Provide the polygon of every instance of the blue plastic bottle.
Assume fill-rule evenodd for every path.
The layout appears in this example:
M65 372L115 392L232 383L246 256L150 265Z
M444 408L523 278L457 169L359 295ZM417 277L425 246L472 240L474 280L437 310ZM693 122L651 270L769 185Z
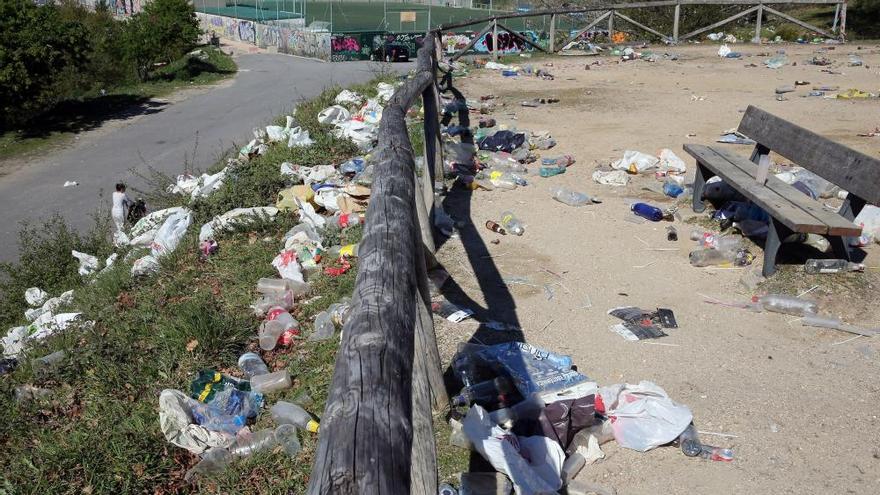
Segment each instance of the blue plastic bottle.
M651 221L658 222L662 220L664 216L663 211L656 207L645 203L634 203L631 207L631 209L635 214Z

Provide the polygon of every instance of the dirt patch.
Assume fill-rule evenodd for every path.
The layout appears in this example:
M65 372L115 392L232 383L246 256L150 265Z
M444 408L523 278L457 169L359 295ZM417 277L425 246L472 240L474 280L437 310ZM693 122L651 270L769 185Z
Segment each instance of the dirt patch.
M583 70L593 59L553 58L552 82L532 77L505 78L498 72L478 71L455 83L471 99L491 92L508 104L493 115L500 123L522 130L548 129L560 144L540 156L571 154L578 160L565 174L547 179L531 176L529 185L518 190L451 194L448 212L476 227L445 243L438 254L458 288L458 300L478 306L485 317L518 323L525 341L571 355L581 371L602 385L651 379L693 410L697 429L734 436L703 436L706 442L735 449L736 460L728 464L688 459L675 448L660 448L644 454L608 445L605 461L582 471L578 478L611 486L626 494L761 493L874 493L880 481L880 421L876 412L879 339L860 338L846 343L853 335L802 326L791 317L705 303L703 295L729 302L744 302L763 292L807 293L818 301L822 312L868 328L880 325L877 272L816 277L802 273L803 258L786 259L779 274L754 289L740 282L749 270L760 266L760 246L752 246L758 257L751 269L702 269L690 266L687 254L696 247L686 234L694 226L715 227L706 214L693 215L685 199L673 224L679 229L679 241L666 240L666 223L634 223L626 201L636 197L664 208L675 203L660 196L654 176L640 177L625 187L600 186L591 179L592 171L620 157L627 148L651 154L669 147L687 162L691 182L695 162L681 150L684 143L712 144L723 131L737 126L747 105L755 105L872 156L880 156L880 139L856 136L879 125L880 100L854 101L808 97L804 87L777 102L773 88L799 80L879 92L880 57L874 45L859 51L866 67L847 67L847 57L856 47L845 45L824 52L839 76L805 63L823 45L735 46L745 57L739 60L717 58L717 45L672 47L680 59L621 63L604 56L602 65ZM608 329L615 322L605 311L620 305L673 308L680 326L656 342L628 342ZM438 338L446 363L457 344L485 333L475 320L458 324L438 322ZM505 210L513 210L526 225L523 237L505 236L497 246L490 242L498 236L481 226ZM550 199L550 185L569 187L602 198L604 203L574 209ZM566 286L549 299L536 287L497 284L498 276L517 275L545 284L556 281ZM782 48L794 64L772 71L761 63ZM519 107L521 99L556 96L563 101L534 108ZM865 249L868 266L880 266L880 250L875 244ZM718 145L747 156L751 146ZM531 61L537 69L548 61Z

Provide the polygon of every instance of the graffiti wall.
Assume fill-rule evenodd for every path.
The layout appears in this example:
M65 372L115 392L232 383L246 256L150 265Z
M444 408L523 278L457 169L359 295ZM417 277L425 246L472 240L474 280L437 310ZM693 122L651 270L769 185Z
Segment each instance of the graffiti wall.
M264 48L277 47L279 53L318 58L324 60L331 60L331 45L329 33L316 33L283 26L270 25L198 12L197 16L203 29L220 37L253 44Z
M417 50L421 45L424 35L417 33L392 33L378 32L365 32L350 34L333 34L331 41L332 61L369 60L382 58L382 46L401 45L407 48L411 58L415 58Z
M499 31L498 36L498 44L499 52L507 54L533 50L534 48L509 33L505 32ZM453 53L464 48L472 40L476 33L444 33L443 38L444 47L448 53ZM484 54L491 52L494 42L493 33L487 33L480 38L473 47L473 51ZM542 46L546 42L538 32L532 31L520 31L519 34L537 44Z

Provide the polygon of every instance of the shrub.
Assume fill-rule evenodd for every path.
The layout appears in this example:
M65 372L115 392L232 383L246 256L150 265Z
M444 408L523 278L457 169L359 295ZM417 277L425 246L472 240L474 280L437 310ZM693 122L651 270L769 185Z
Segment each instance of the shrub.
M194 47L198 40L200 31L193 6L185 0L154 0L146 5L143 11L133 16L127 24L123 38L124 52L127 58L134 66L140 79L146 81L156 63L169 63L180 57Z

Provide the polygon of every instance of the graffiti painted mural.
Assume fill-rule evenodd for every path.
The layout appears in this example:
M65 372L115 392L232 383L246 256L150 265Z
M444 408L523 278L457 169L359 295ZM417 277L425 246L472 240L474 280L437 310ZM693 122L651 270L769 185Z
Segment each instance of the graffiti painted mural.
M331 60L331 50L330 33L307 32L302 30L235 19L228 17L202 13L196 13L203 29L224 38L250 43L265 48L276 47L280 53L316 58L323 60Z
M500 53L517 53L525 51L533 51L532 47L521 40L506 32L498 32L498 45ZM461 33L444 33L443 38L443 45L448 53L453 53L464 48L474 37L476 33L459 34ZM480 38L473 47L473 51L484 54L491 52L493 44L493 37L492 33L487 33ZM519 34L537 44L541 45L541 36L536 31L520 31Z

